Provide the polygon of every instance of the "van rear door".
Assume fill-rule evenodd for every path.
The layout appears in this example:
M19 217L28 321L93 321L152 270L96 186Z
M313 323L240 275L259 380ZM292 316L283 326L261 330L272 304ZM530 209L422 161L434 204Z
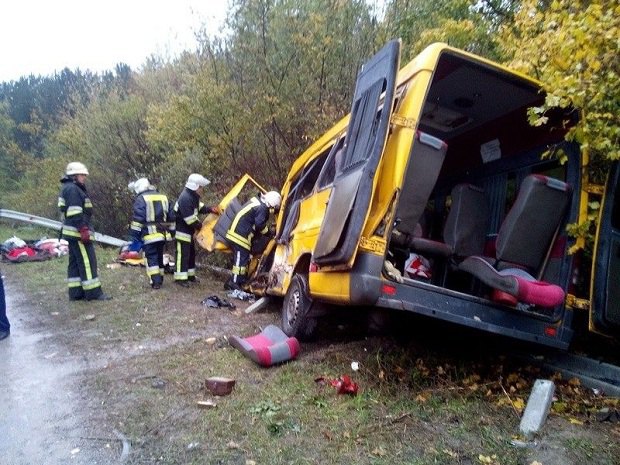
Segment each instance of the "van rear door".
M374 177L385 146L393 104L396 79L399 67L400 49L400 40L390 42L363 66L358 76L343 153L335 179L314 251L313 260L321 266L351 267L353 262L361 236L361 232L369 213L369 207L372 199ZM384 92L384 101L380 99Z
M620 181L620 165L617 161L610 173L606 186L596 239L592 277L590 316L590 328L598 332L616 336L620 335Z

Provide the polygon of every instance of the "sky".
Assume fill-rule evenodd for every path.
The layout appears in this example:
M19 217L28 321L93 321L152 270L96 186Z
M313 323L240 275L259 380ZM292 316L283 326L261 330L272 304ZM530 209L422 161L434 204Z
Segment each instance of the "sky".
M194 49L196 44L194 33L204 23L211 34L217 32L226 14L227 0L4 0L2 4L2 17L0 21L0 82L15 80L28 75L51 75L67 67L73 70L77 68L99 72L113 69L119 63L126 63L135 71L153 54L170 58L187 49Z

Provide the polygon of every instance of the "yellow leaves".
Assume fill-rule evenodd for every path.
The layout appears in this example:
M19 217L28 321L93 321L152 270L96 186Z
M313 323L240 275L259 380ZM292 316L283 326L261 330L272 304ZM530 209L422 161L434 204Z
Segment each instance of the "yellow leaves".
M524 399L519 397L520 398L516 398L513 402L513 406L520 412L522 412L525 407L525 403Z
M573 417L569 418L569 422L574 425L582 425L585 424L581 421L575 418L571 418Z
M497 455L486 456L481 454L478 455L478 460L481 464L490 465L499 465L499 463L497 460Z

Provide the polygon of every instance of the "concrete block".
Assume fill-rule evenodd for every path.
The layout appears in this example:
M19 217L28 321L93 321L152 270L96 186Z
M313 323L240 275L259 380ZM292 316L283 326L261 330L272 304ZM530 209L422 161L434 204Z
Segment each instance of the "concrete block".
M519 429L521 433L528 438L540 431L546 419L554 396L555 386L552 381L539 379L535 381L534 385L521 420Z

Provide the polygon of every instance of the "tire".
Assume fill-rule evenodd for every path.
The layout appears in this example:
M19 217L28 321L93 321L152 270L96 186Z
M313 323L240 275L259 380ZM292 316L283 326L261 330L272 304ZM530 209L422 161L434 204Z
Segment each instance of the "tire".
M307 317L313 303L312 300L308 295L308 285L307 276L296 274L293 277L283 301L281 315L283 331L289 336L298 338L300 340L305 341L310 340L314 336L317 325L317 318Z

